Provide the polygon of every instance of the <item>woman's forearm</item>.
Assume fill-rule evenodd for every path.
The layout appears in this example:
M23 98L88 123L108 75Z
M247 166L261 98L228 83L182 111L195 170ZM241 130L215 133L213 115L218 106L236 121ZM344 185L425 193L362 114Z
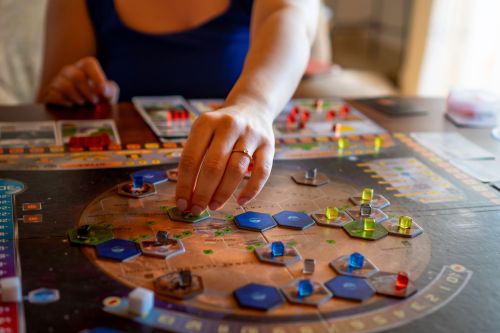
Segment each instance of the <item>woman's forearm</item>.
M284 4L260 20L255 18L258 22L253 28L251 46L241 76L230 93L226 101L226 105L249 106L267 114L270 118L274 118L282 109L294 92L305 70L310 54L310 47L314 38L318 6L317 1L308 1L302 0L302 4L298 6Z

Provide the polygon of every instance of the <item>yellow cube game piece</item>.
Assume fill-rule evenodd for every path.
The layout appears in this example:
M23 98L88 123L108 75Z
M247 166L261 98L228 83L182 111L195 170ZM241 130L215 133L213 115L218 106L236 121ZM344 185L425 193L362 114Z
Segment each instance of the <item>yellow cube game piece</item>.
M375 220L372 218L364 218L363 221L363 230L366 231L374 231L375 229Z
M408 216L400 216L399 219L399 227L403 229L407 229L411 228L413 221L412 217Z
M338 148L342 150L343 149L347 148L348 144L348 139L346 138L339 138L338 141Z
M328 220L333 220L337 219L339 215L339 211L337 207L327 207L325 211L325 215Z
M361 198L361 202L364 203L369 203L371 202L373 198L373 194L374 190L370 188L364 188L362 192Z
M376 138L375 136L374 142L374 146L375 150L380 150L380 149L383 145L383 138L381 136L377 136Z

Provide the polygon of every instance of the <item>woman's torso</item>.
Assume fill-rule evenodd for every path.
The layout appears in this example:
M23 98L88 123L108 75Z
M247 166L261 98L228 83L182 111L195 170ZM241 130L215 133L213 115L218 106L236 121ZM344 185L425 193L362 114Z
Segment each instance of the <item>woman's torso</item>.
M225 97L239 76L249 46L249 31L252 0L215 1L197 0L176 1L154 0L141 1L140 7L136 6L137 1L87 0L87 8L94 27L98 58L109 79L114 80L121 86L120 100L127 100L136 95L168 95L179 94L189 98Z

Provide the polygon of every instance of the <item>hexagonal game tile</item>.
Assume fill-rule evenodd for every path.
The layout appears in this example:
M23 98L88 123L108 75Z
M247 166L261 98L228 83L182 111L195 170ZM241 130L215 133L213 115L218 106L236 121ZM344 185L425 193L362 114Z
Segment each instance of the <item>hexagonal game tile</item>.
M373 286L378 294L394 297L401 298L406 298L413 295L417 292L417 287L414 281L410 280L408 282L408 286L403 289L397 289L396 286L397 273L379 272L368 279L369 283Z
M315 186L321 186L326 184L329 182L329 178L324 174L320 172L319 171L314 179L306 178L306 173L304 172L300 172L291 176L294 181L298 184L300 185Z
M372 212L369 217L370 217L374 219L376 223L379 223L384 221L388 219L388 216L384 212L377 208L372 208ZM360 206L353 206L347 210L347 213L355 220L360 220L361 216L360 215Z
M410 228L408 228L404 229L399 227L399 222L397 218L392 218L380 224L389 232L390 236L391 235L408 238L412 238L417 236L423 233L423 228L414 222L412 222L412 224Z
M298 293L298 285L300 280L297 279L292 281L286 285L281 288L283 293L289 302L298 304L315 306L319 306L327 301L332 298L332 295L328 289L324 287L321 283L312 280L313 287L313 291L311 295L304 297L300 297Z
M144 184L143 188L139 190L134 190L132 182L127 182L118 185L118 194L124 196L138 199L141 198L147 197L153 195L157 193L155 188L153 184L148 183L144 183Z
M161 295L178 299L189 299L194 297L202 293L204 289L203 282L201 277L196 275L192 275L190 284L186 286L181 286L181 274L178 272L172 272L159 277L153 281L154 291L160 295Z
M168 180L167 177L166 172L162 170L148 169L144 169L135 172L131 174L131 177L142 176L144 180L144 182L153 184L157 184L162 183Z
M364 262L362 267L358 269L353 269L349 267L349 255L345 255L337 258L330 262L330 266L334 269L334 271L341 275L356 277L365 278L370 277L380 271L368 258L364 258Z
M256 212L249 211L235 216L234 220L238 227L244 229L255 231L263 231L268 230L277 226L276 221L268 214Z
M196 216L197 215L193 215L189 212L182 212L176 207L170 207L167 211L169 216L171 220L176 221L182 222L195 223L200 222L210 217L210 215L208 211L207 210L203 211L200 215Z
M285 246L285 251L283 256L277 256L273 257L271 247L272 249L272 244L266 244L265 246L255 249L255 253L257 257L260 261L277 265L282 265L286 266L291 265L298 262L302 259L299 252L293 247Z
M313 219L305 213L301 212L285 211L280 212L280 213L273 215L273 217L279 226L294 229L303 230L311 226L315 223Z
M177 239L168 239L167 241L161 242L154 240L142 241L140 244L141 250L143 254L153 256L162 257L167 259L179 254L184 253L185 249L181 241Z
M113 233L111 227L107 226L87 225L81 225L81 226L68 230L68 236L71 243L79 245L90 245L94 246L113 239Z
M390 201L382 195L378 194L374 194L371 203L372 208L375 208L382 209L389 206L390 205ZM352 196L349 198L352 203L358 206L361 205L361 196L357 195L359 196Z
M325 283L325 286L332 292L335 297L351 300L358 301L362 301L366 300L375 294L375 289L368 283L366 279L359 278L346 276L338 276Z
M375 224L375 229L368 231L363 230L363 223L359 221L354 221L344 225L343 228L348 234L350 236L354 238L358 238L368 240L377 240L382 238L388 235L387 230L382 226L378 224Z
M324 211L317 211L311 214L311 215L318 225L329 227L337 227L337 228L341 227L346 224L353 221L353 219L346 212L342 211L340 211L338 217L335 219L327 219L326 215L325 215Z
M284 304L284 300L282 295L278 289L274 287L260 284L250 283L234 291L234 296L238 303L242 307L251 308L264 311L267 311L282 305Z
M140 255L141 251L136 243L131 241L120 239L112 239L96 246L96 252L97 256L102 258L119 261L126 261L136 257Z

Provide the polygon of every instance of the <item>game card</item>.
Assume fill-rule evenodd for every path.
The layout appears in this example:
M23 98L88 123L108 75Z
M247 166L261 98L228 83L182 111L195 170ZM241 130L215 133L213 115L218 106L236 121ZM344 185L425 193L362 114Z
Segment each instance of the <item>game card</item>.
M450 162L455 166L470 176L482 182L493 182L500 181L500 161L496 160L451 160Z
M411 133L411 137L419 143L445 160L458 159L466 160L477 159L494 159L495 156L481 147L470 141L458 133L452 132L417 132Z
M103 119L101 120L62 120L57 122L57 126L59 135L63 144L69 143L71 137L85 137L98 136L104 133L108 134L110 138L110 142L114 144L121 144L116 125L113 119Z
M223 99L190 99L189 102L192 107L200 114L217 110L223 107L224 105L225 100Z
M45 121L43 122L0 122L0 147L10 148L33 147L47 146L60 144L60 142L56 132L55 122L51 121Z
M176 138L187 137L191 129L192 124L198 115L197 111L189 105L185 99L181 96L166 96L164 97L134 97L132 100L137 110L156 135L161 138Z

